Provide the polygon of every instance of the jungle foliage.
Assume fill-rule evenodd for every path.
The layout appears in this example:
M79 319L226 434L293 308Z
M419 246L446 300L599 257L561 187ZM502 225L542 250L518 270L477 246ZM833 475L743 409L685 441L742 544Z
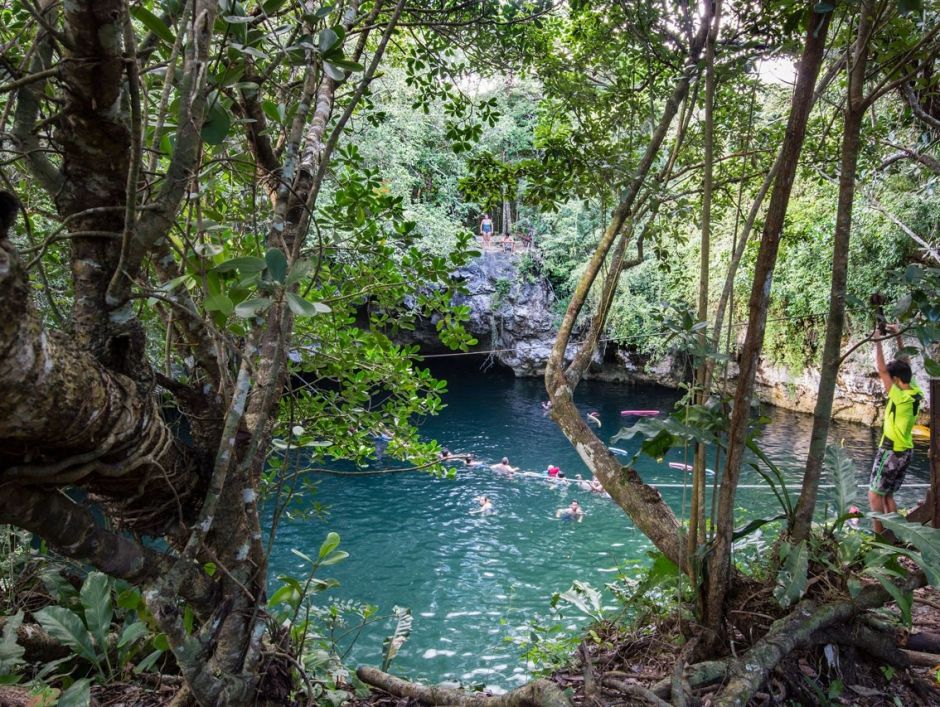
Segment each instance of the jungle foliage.
M481 2L152 0L73 2L14 0L0 8L0 130L4 191L0 196L0 521L27 534L9 541L0 665L10 681L27 676L19 637L27 614L69 654L48 661L60 672L27 675L54 685L60 704L87 702L91 683L156 671L175 675L179 701L209 705L346 699L349 677L322 631L346 614L369 622L374 606L326 607L317 594L331 586L321 569L343 560L339 534L327 533L318 553L301 553L306 575L279 577L270 597L267 558L283 514L318 510L306 469L338 459L362 465L385 440L389 456L440 472L435 442L421 439L414 423L439 409L444 385L421 368L417 347L401 343L419 319L434 317L441 340L455 350L472 346L453 273L475 256L473 237L480 212L493 211L500 230L534 234L525 272L551 279L566 308L545 377L556 421L615 500L659 549L663 576L686 577L694 615L710 631L702 646L727 655L729 585L742 577L731 559L732 544L762 525L735 529L734 492L746 449L759 456L771 485L781 480L755 443L761 421L750 418L754 366L761 355L796 366L818 361L831 389L844 336L872 330L868 294L884 292L933 376L937 330L938 27L936 3L886 0L804 3ZM937 533L891 517L882 519L912 550L870 545L848 530L847 488L823 527L809 528L826 447L831 392L823 386L799 505L780 495L786 530L772 587L780 606L803 608L740 656L725 658L725 704L749 698L776 663L769 649L893 599L904 609L914 585L936 581ZM708 440L723 451L720 501L707 523L701 505L682 521L630 467L622 467L576 412L571 397L602 336L654 355L682 340L697 370L687 407L648 433L647 452ZM551 684L537 680L499 703L567 701ZM761 68L800 56L795 88L767 82ZM809 573L821 567L838 597L815 614ZM396 609L384 669L411 630L408 611ZM715 371L737 353L742 371L734 389L714 389ZM594 589L580 584L557 599L597 614ZM843 458L830 451L831 474L848 474ZM704 465L696 462L695 495L704 494Z

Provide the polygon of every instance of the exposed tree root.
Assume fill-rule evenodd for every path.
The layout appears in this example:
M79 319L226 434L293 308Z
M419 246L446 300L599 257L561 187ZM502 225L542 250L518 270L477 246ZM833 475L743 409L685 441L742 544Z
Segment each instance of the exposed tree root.
M458 707L571 707L572 703L556 684L546 679L536 680L503 695L491 696L475 693L467 693L462 690L437 686L426 686L410 682L383 672L373 667L362 666L357 669L357 676L364 682L395 696L412 698L429 705L452 705Z
M609 688L612 688L622 695L626 697L641 701L641 703L653 705L656 707L672 707L669 703L662 699L650 690L639 685L627 683L623 681L613 678L605 678L604 685Z
M825 639L825 632L835 627L844 625L861 612L887 603L891 598L887 591L879 585L869 585L854 599L826 604L820 607L812 600L805 600L799 603L793 612L775 622L766 636L739 658L730 662L728 683L718 694L713 703L716 707L743 707L766 681L775 667L795 649L813 644ZM922 573L910 577L905 588L909 590L923 585L925 579ZM866 636L859 632L857 640L864 641Z

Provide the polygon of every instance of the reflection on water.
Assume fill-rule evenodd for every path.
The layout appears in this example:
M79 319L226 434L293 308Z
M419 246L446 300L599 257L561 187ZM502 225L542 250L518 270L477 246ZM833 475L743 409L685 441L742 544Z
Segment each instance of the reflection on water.
M518 633L535 615L547 615L551 593L565 591L576 578L601 588L626 561L643 558L652 545L608 498L544 481L541 475L550 463L559 466L569 478L590 473L539 405L546 396L540 379L518 379L506 374L461 370L438 374L450 380L445 411L422 426L423 433L457 452L472 452L489 464L507 455L512 465L534 473L509 479L486 468L468 469L458 466L456 480L438 480L420 472L358 477L320 476L318 500L331 508L326 521L284 522L271 563L273 573L302 571L290 547L314 554L328 530L338 531L351 558L327 571L342 583L330 596L376 604L385 615L396 605L411 608L415 616L412 635L393 664L396 672L429 680L463 680L510 687L525 679L521 660L507 636ZM621 409L670 409L679 396L677 392L649 386L632 386L586 381L576 391L581 412L597 411L602 422L601 437L608 440L621 426ZM761 442L768 455L797 483L809 441L812 418L771 408L764 411L773 419ZM661 464L641 457L636 466L647 482L672 486L661 491L672 507L681 514L687 495L687 473L669 467L667 463L691 461L676 449ZM878 431L842 422L833 426L831 439L842 442L858 465L859 483L865 483ZM742 487L737 498L744 519L777 513L777 503L753 469L743 471ZM381 664L382 639L392 631L388 624L368 628L350 652L354 663ZM582 523L559 521L553 511L575 499L581 503L587 515ZM908 482L926 482L928 475L925 447L919 447ZM488 495L496 508L493 515L470 514L480 494ZM901 506L915 504L925 490L905 488L897 497ZM640 443L634 438L617 444L632 455Z

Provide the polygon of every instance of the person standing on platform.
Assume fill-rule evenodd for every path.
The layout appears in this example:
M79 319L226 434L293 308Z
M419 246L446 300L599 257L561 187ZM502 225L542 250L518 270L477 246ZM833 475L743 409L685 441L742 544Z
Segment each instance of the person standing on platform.
M480 224L480 228L479 230L482 240L484 250L489 249L491 239L493 232L493 223L488 214L484 214Z

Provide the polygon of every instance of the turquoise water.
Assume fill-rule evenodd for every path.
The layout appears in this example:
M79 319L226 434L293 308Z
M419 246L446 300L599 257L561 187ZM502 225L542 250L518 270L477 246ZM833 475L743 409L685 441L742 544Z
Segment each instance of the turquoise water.
M436 372L450 382L444 412L422 425L422 432L456 452L472 452L488 464L508 455L511 464L540 475L505 478L484 467L470 469L457 465L457 479L436 479L419 471L355 478L319 475L317 500L330 508L326 520L284 521L271 562L272 574L302 572L291 547L314 555L328 530L337 531L350 559L322 571L342 583L327 596L373 603L387 616L395 605L411 608L414 616L413 632L392 665L395 672L419 679L471 681L509 688L525 679L524 662L507 637L527 634L527 622L550 614L549 598L580 579L600 588L627 562L641 560L652 546L610 499L567 486L548 484L541 476L548 463L557 465L570 477L590 474L540 406L546 395L540 379L517 379L503 372L482 373L472 368ZM621 409L671 409L679 393L657 387L620 385L586 381L578 387L576 399L583 413L599 412L602 438L607 439L622 425ZM796 480L809 440L811 417L767 409L773 421L763 439L764 450ZM831 438L842 440L859 467L859 483L866 481L876 433L858 425L836 424ZM351 664L381 664L382 639L393 630L390 622L380 622L364 630L349 652ZM668 468L667 461L685 461L675 450L661 464L641 457L636 466L648 483L683 485L686 473ZM745 519L777 513L776 501L765 489L740 489L737 500ZM587 513L582 524L557 520L553 512L576 498ZM928 474L925 447L919 447L908 482L927 482ZM687 494L683 488L661 488L665 499L680 512ZM491 497L496 512L485 516L470 513L481 493ZM926 491L902 489L898 503L911 505ZM574 629L581 616L574 609L566 611L562 622ZM755 472L745 471L741 484L761 484ZM632 453L640 442L631 440L616 445Z

